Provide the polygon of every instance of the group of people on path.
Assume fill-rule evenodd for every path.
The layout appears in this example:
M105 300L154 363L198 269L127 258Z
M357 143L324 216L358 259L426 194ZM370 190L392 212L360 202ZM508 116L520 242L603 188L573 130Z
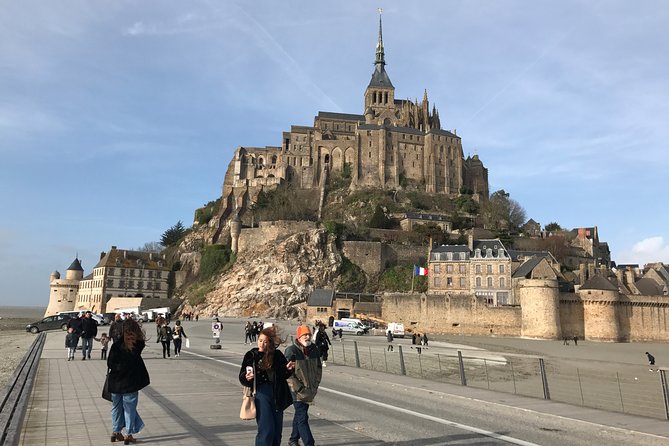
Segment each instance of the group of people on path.
M99 339L96 337L98 332L98 324L92 317L91 311L87 311L80 315L78 314L69 320L67 326L67 333L65 339L65 346L67 350L67 355L68 361L74 360L76 350L81 338L82 346L82 360L91 359L93 340L101 342L102 348L101 359L105 359L109 341L107 336L104 332Z
M244 343L248 344L256 342L257 338L265 326L263 321L258 322L254 321L247 321L244 328L245 338Z
M322 378L321 350L312 340L311 330L305 325L298 326L295 341L283 353L277 348L287 340L282 338L276 325L262 329L258 337L257 345L246 353L242 362L239 374L239 381L244 386L255 389L255 397L257 432L255 442L255 446L280 446L282 437L283 411L293 404L294 414L291 433L288 442L288 446L298 446L301 439L303 446L313 446L315 441L309 425L309 417L308 410L316 395ZM325 332L324 327L319 327L319 332Z
M161 316L156 319L157 342L162 343L162 349L163 359L169 358L171 357L170 348L170 344L173 343L175 357L179 357L180 355L183 339L188 339L180 320L176 320L174 329L170 326L170 321Z
M428 344L429 340L426 333L422 333L422 334L414 332L412 335L412 344L411 348L416 348L418 354L422 354L422 348L428 348ZM395 337L393 334L392 330L386 330L386 337L388 344L387 351L394 351L394 347L393 342Z

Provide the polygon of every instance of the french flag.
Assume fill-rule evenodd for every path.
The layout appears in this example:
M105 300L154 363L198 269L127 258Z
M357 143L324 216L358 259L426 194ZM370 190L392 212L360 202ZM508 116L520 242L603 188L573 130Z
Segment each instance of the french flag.
M414 275L417 276L427 276L428 274L428 269L426 268L424 268L414 265Z

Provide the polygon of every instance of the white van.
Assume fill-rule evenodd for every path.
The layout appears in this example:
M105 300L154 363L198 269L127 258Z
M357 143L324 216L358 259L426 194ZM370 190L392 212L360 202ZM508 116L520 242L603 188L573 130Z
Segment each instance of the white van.
M401 323L396 323L392 322L388 324L386 331L386 332L391 331L393 335L393 337L400 338L404 338L405 336L405 329L403 324Z
M351 319L344 319L340 320L335 320L333 323L333 329L339 333L340 335L344 333L348 333L352 334L361 335L365 334L367 329L359 320Z

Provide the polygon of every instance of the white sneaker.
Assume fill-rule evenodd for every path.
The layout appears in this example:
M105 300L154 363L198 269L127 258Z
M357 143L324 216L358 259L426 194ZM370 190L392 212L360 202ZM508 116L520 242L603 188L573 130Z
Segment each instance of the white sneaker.
M324 367L328 366L327 365L326 362L323 362L322 365Z

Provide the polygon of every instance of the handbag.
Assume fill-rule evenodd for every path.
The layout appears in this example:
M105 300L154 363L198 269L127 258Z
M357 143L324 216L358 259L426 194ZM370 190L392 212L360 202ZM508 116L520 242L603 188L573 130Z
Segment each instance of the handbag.
M102 398L106 400L111 402L112 400L112 396L110 392L109 391L109 382L108 384L109 378L109 371L108 369L107 374L103 385L102 392Z
M256 381L255 364L253 365L254 371L253 390L249 387L243 385L243 394L242 403L240 411L240 418L243 420L252 420L256 418L255 394L256 394Z

